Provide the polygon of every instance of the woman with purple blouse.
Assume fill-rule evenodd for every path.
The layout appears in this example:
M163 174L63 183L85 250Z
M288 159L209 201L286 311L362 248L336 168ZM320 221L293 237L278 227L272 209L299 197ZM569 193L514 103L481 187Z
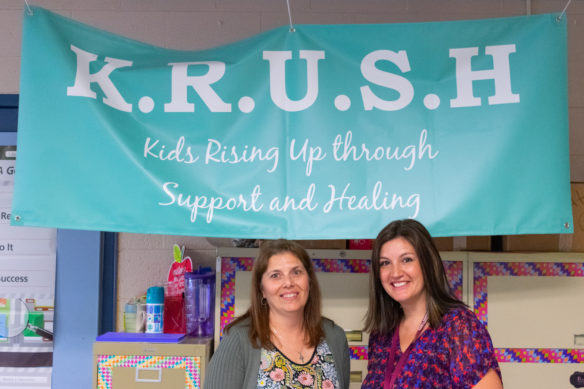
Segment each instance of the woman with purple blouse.
M379 233L374 245L371 262L369 307L364 328L370 332L368 355L368 373L362 385L363 389L449 388L502 389L501 374L490 337L485 327L464 303L453 297L439 253L429 233L423 225L412 219L393 221Z

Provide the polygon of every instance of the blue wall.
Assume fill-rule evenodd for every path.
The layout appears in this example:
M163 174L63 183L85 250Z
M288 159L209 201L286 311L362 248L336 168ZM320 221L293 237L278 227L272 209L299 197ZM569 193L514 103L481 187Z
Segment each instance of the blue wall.
M101 232L68 230L58 230L57 237L57 263L55 309L55 327L52 386L53 389L85 388L92 388L92 375L94 367L92 357L92 347L99 330L100 280L101 249L102 245Z

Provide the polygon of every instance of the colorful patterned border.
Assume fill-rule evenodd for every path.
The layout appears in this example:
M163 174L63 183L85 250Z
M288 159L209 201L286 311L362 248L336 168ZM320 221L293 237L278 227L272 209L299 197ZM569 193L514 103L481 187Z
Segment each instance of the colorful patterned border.
M540 363L584 363L584 349L530 349L500 348L495 350L496 355L499 362Z
M185 369L185 389L200 389L200 378L201 362L200 357L174 356L140 356L132 355L128 356L116 355L99 355L97 364L98 374L98 389L113 389L112 374L112 369L116 367L147 368Z
M349 346L350 358L350 359L357 360L367 360L368 358L368 347L366 346Z
M478 318L486 325L488 324L488 301L487 284L489 276L545 276L584 277L584 263L535 262L475 262L473 266L473 285L474 311ZM557 349L497 348L495 351L499 362L542 363L584 363L584 349Z
M463 261L443 261L444 266L447 278L451 286L451 290L456 298L462 301L463 297Z
M252 271L254 258L244 257L223 257L221 260L221 293L220 316L220 338L223 334L223 329L234 319L235 287L235 277L237 271ZM365 259L313 259L313 263L317 272L348 273L369 273L369 260ZM463 271L463 263L460 261L444 261L446 273L454 293L457 298L462 299ZM351 359L367 359L367 347L354 346L350 347Z
M220 338L223 334L223 330L233 319L234 314L235 292L235 277L237 271L251 271L254 259L250 258L225 257L221 259L221 293L220 316Z

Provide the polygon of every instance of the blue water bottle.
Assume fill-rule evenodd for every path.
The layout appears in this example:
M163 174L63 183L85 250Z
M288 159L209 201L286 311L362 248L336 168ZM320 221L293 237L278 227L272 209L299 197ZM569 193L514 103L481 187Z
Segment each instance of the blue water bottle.
M153 333L158 334L163 333L163 317L164 295L164 287L154 286L147 289L146 308L146 333Z

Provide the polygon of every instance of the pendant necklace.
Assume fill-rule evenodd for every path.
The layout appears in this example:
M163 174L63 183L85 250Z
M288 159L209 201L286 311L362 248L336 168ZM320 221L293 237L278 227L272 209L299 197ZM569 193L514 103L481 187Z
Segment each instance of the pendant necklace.
M273 331L277 338L282 348L283 348L284 345L280 336L278 332L275 328L272 328ZM303 365L305 361L302 352L302 350L298 351L297 350L299 357L300 361Z

